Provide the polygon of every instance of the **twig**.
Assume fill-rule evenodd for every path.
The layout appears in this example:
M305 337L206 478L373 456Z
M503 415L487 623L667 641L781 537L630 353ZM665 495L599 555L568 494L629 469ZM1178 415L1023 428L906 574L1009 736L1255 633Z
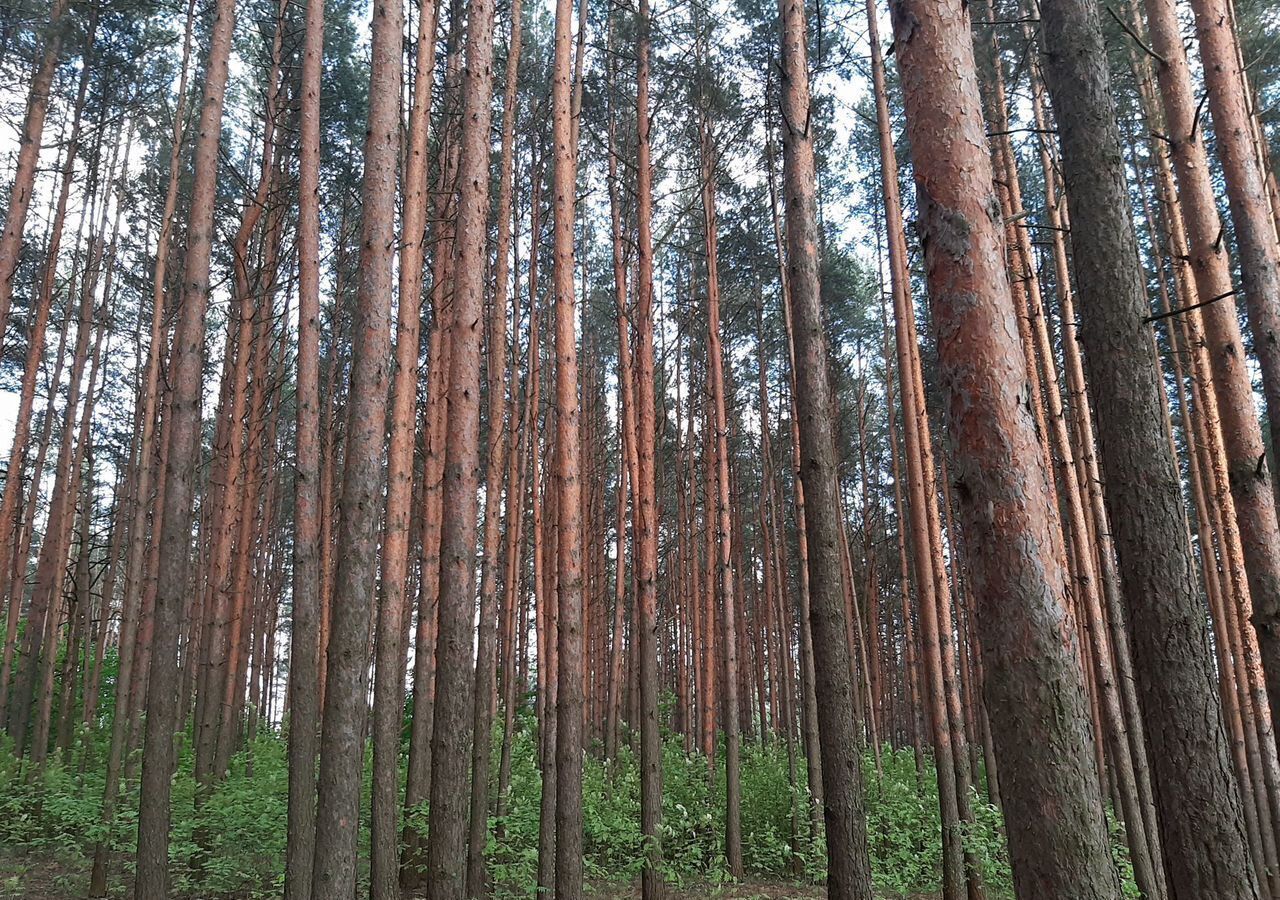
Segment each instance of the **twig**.
M1205 307L1223 299L1235 296L1243 291L1237 289L1221 294L1210 299L1195 304L1166 311L1162 313L1152 315L1144 318L1144 323L1151 323L1184 313Z
M988 138L1004 136L1020 133L1053 134L1057 134L1057 130L1053 128L1040 128L1031 126L1025 127L1017 127L999 131L989 131L987 134Z
M1106 7L1108 13L1116 22L1135 42L1143 51L1158 61L1163 65L1167 64L1164 58L1145 43L1129 24L1122 19L1110 6Z
M1190 140L1194 141L1200 117L1207 99L1207 91L1201 98L1196 108L1191 131L1189 136Z

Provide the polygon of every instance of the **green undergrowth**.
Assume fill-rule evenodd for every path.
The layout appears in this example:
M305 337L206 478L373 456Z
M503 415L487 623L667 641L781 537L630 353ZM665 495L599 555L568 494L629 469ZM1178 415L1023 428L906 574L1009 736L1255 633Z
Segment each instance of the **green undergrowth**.
M286 837L287 791L286 745L281 735L267 732L235 757L230 775L196 812L190 741L184 741L174 782L171 858L175 894L188 897L271 897L280 895ZM81 896L94 842L105 837L113 850L112 891L123 895L132 873L138 799L136 780L129 782L117 820L107 833L99 823L106 738L86 737L66 761L56 757L37 775L21 768L7 749L0 749L0 840L5 866L0 878L21 879L22 868L57 861L56 878L65 883L66 896ZM864 766L869 851L876 889L885 897L927 895L940 890L940 834L936 784L930 768L918 780L912 751L884 749L880 776L869 753ZM804 756L795 759L798 785L792 789L785 745L744 742L742 761L742 826L744 863L749 881L800 885L821 883L825 867L825 844L809 835ZM668 735L664 744L662 836L666 879L691 891L716 893L729 882L723 850L724 790L722 763L710 774L705 756L685 753L681 739ZM639 823L639 767L633 750L625 746L611 765L589 755L585 760L583 813L585 874L598 883L630 882L639 876L643 846ZM514 742L510 800L504 818L492 820L487 854L496 897L531 897L536 879L540 783L533 721L521 718ZM982 869L990 897L1011 897L1012 885L999 811L974 793L975 824L963 836ZM361 822L360 856L368 859L368 820ZM496 782L501 734L495 733L493 771ZM1122 869L1128 875L1119 832L1114 836ZM366 758L364 816L368 811L369 762ZM428 810L416 808L410 815L425 823Z

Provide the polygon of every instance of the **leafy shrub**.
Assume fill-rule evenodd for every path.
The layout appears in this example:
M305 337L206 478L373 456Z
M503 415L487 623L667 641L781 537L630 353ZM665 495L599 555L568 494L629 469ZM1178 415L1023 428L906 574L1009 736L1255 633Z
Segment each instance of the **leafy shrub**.
M287 831L287 757L284 736L268 730L235 757L228 777L197 807L192 753L186 740L173 781L171 863L175 892L192 898L280 896ZM87 759L88 766L65 765L55 757L36 776L18 764L8 746L0 742L0 847L47 857L78 859L85 869L95 841L103 837L128 869L137 837L137 779L126 782L115 821L105 835L100 820L106 734L85 735L70 759ZM882 774L878 775L869 754L864 764L868 837L875 889L886 897L930 893L940 889L941 836L936 782L930 763L918 779L912 751L886 748L881 753ZM808 834L808 788L802 750L791 760L781 740L763 744L744 740L741 759L743 852L747 876L758 879L820 882L826 872L823 836ZM672 883L721 883L729 880L724 850L724 752L719 749L714 769L699 753L685 753L681 737L667 733L663 746L663 826L664 874ZM590 754L584 761L583 834L585 876L594 881L631 881L640 874L644 846L640 828L640 766L626 742L610 764ZM529 897L536 882L541 783L535 721L522 714L513 737L510 793L502 819L492 818L486 854L496 894L503 897ZM1012 883L1000 812L976 792L971 799L977 820L962 836L981 866L990 898L1012 897ZM1137 897L1125 853L1123 827L1112 822L1112 841L1128 897ZM503 734L495 727L493 774L496 783ZM368 860L368 822L361 820L360 859ZM363 811L367 816L370 760L366 755ZM425 803L409 814L425 828L428 816Z

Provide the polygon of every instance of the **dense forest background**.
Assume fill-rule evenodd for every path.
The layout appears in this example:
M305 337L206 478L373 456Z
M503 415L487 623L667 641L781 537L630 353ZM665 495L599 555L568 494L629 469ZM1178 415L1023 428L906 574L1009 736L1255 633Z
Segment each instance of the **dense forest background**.
M1280 446L1280 9L1270 0L1023 0L772 3L273 0L9 0L0 7L0 412L0 608L5 626L0 678L0 892L20 896L563 896L739 890L833 897L1280 897L1280 774L1270 700L1280 692L1280 537L1272 479Z

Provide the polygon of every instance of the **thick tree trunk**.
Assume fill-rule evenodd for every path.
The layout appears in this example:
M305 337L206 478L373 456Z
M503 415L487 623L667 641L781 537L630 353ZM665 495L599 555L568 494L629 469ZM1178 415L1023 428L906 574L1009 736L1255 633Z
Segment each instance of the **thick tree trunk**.
M817 727L817 707L811 622L811 597L807 521L804 484L800 474L800 443L798 417L796 409L796 376L794 330L792 326L792 312L791 291L787 274L785 242L781 223L775 178L772 136L771 132L766 147L772 219L784 312L789 368L790 440L792 468L792 485L797 535L799 588L798 592L801 696L802 700L801 720L810 798L809 819L811 840L816 840L821 831L823 800L822 768Z
M1153 761L1170 888L1175 897L1253 898L1259 893L1249 862L1238 788L1232 779L1207 630L1195 588L1179 474L1162 426L1165 403L1158 386L1159 374L1145 322L1145 285L1134 231L1098 9L1094 0L1046 0L1041 7L1046 78L1058 121L1067 194L1074 210L1072 239L1082 314L1081 335L1098 412L1099 442L1113 532L1135 645L1137 670Z
M995 34L987 33L984 73L989 124L995 133L992 139L994 164L1005 208L1011 275L1021 287L1028 311L1029 329L1036 351L1029 357L1036 362L1049 422L1053 465L1059 476L1059 494L1065 514L1062 524L1065 560L1074 580L1078 612L1082 613L1089 645L1099 717L1120 804L1117 811L1126 825L1126 835L1137 884L1148 898L1164 896L1163 873L1153 810L1145 810L1141 798L1139 773L1146 774L1146 743L1131 737L1120 695L1123 679L1117 679L1099 592L1100 579L1095 576L1094 546L1089 542L1090 522L1084 511L1081 487L1058 382L1057 370L1046 322L1038 275L1027 229L1012 224L1025 214L1015 155L1010 139L1004 76ZM1127 647L1115 647L1115 658L1128 658ZM1131 727L1142 728L1138 720Z
M951 616L941 614L951 603L941 603L941 595L949 590L944 573L937 564L943 549L932 533L940 532L929 420L924 404L923 377L915 345L914 310L910 294L909 263L898 186L898 175L874 7L867 12L872 38L873 78L876 84L877 118L882 162L881 179L884 194L899 379L903 412L912 557L918 596L924 694L929 712L938 782L943 842L943 894L950 900L960 897L966 884L977 887L978 872L966 864L960 822L970 822L967 784L957 784L964 753L963 741L953 739L956 731L948 706L953 671L947 663L942 644L950 644Z
M1092 755L1086 696L1052 523L1051 493L1026 389L1031 377L1016 330L990 159L987 154L967 11L957 0L936 3L896 0L891 5L920 210L920 228L951 427L957 446L956 477L988 677L985 687L1005 779L1003 789L1015 883L1020 894L1048 898L1114 898L1119 893ZM1054 803L1055 816L1043 816L1045 802Z

